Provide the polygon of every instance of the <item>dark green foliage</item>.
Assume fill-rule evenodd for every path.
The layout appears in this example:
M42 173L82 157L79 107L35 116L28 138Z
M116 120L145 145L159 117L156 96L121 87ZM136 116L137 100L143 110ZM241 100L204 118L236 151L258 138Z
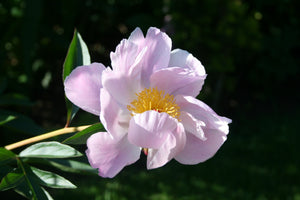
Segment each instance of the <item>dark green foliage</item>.
M99 199L251 199L300 199L298 146L299 136L297 129L299 118L299 79L300 23L299 0L254 0L250 1L232 0L181 0L147 1L143 0L59 1L9 0L0 1L0 64L1 68L0 87L0 118L1 146L44 132L42 128L49 129L61 128L65 125L66 113L62 81L68 75L61 76L66 53L73 36L77 37L74 27L80 32L89 49L92 62L101 62L106 66L110 65L109 53L114 50L121 39L127 37L134 28L138 26L145 32L150 25L163 28L173 40L173 48L181 48L189 51L202 62L206 69L208 76L199 98L203 100L219 113L231 117L233 122L228 140L214 158L205 163L195 166L183 166L173 162L158 170L146 171L143 158L139 163L127 168L114 179L91 178L82 176L75 176L70 179L80 188L71 192L48 189L55 198L61 199L66 198ZM15 191L28 197L34 193L42 198L49 196L33 172L31 165L50 171L54 168L67 172L94 173L86 161L65 159L23 158L19 159L16 153L0 149L0 174L2 181L0 187L9 188L19 184ZM83 143L88 135L102 130L99 123L91 132L86 130L67 139L66 143ZM76 124L93 124L99 122L98 118L80 111L72 123ZM68 72L76 66L71 65ZM2 193L10 195L9 190ZM70 103L67 111L72 110ZM85 145L79 147L84 151ZM24 172L28 172L28 176L24 176Z

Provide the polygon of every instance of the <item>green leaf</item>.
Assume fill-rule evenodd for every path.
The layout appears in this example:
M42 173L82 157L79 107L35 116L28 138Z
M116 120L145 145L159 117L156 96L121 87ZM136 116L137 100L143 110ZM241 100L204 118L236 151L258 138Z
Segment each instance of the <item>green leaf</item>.
M91 63L89 54L88 49L85 43L82 39L81 36L77 30L75 29L74 33L73 38L69 47L68 51L63 67L63 81L70 74L72 70L76 68L78 66L87 65ZM79 109L78 107L74 105L66 98L65 97L66 102L67 112L67 125L69 125L71 121Z
M30 146L21 152L20 152L19 156L22 157L27 157L46 158L63 158L74 157L83 156L80 152L69 146L58 142L42 142Z
M14 169L14 168L8 165L0 165L0 180L10 172Z
M18 160L18 165L20 169L21 169L25 179L25 181L22 181L15 189L16 192L28 198L28 199L41 200L47 200L49 199L48 196L52 197L47 193L45 191L40 185L38 179L37 179L35 174L34 174L29 166L24 163L19 159Z
M37 176L40 181L41 184L48 187L55 188L67 188L71 189L76 188L76 186L66 179L54 173L47 171L42 170L34 167L31 167L31 169L36 176Z
M15 160L16 156L14 153L4 148L0 148L0 165L3 165L7 163Z
M42 189L46 196L48 200L53 200L52 196L42 187Z
M40 200L53 200L53 199L47 191L36 182L38 181L32 180L31 184L33 184L32 187L32 191L30 188L27 182L25 181L21 182L14 190L14 191L23 196L27 198L27 199ZM34 193L32 192L33 190L34 192Z
M14 169L13 171L9 173L4 177L2 179L0 183L0 191L4 191L15 187L21 183L23 180L24 182L24 175L20 169Z
M97 132L99 132L106 131L101 123L97 123L77 133L63 141L62 143L73 144L85 144L87 139L93 134Z
M78 66L91 64L90 63L90 56L88 50L88 49L79 32L75 29L72 41L71 41L65 61L63 67L63 80L70 74L72 70Z
M17 117L10 115L4 115L0 114L0 126L10 121L15 119Z
M82 158L78 161L76 160L60 159L54 159L34 158L29 158L23 159L24 162L34 164L40 164L48 166L54 167L63 171L73 173L89 174L93 174L97 173L97 170L93 168L88 164L87 165L87 161L85 158L81 157Z
M22 162L22 160L18 159L18 165L24 176L25 180L26 181L22 181L19 185L18 184L15 190L18 193L28 198L28 199L41 200L48 200L48 196L40 185L37 178L36 179L36 175L34 174L29 166Z

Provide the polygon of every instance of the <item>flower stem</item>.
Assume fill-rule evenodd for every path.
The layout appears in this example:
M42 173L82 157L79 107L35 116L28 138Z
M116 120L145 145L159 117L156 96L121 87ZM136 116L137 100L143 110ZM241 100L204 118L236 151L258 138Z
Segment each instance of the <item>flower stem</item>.
M84 125L86 126L72 127L64 128L53 131L37 136L20 141L6 146L4 148L8 149L6 150L11 150L22 146L36 142L43 140L60 135L61 135L74 132L81 131L89 127L91 125Z

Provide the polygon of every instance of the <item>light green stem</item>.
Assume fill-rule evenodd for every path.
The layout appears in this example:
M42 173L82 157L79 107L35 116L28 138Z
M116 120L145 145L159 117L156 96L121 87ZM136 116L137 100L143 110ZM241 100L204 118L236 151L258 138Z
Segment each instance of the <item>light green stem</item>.
M8 149L6 150L11 150L22 146L36 142L43 140L60 135L76 132L81 131L89 127L91 125L84 125L86 126L73 127L69 127L60 129L53 131L37 136L20 141L6 146L4 148Z

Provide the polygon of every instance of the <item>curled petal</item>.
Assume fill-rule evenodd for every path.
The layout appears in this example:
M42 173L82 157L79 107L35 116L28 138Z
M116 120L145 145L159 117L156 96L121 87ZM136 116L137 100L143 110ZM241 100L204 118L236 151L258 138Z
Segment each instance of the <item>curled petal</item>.
M102 72L106 69L103 65L99 63L92 63L91 65L85 66L81 66L74 69L71 73L65 80L64 85L65 89L65 93L68 99L73 103L82 109L86 111L94 114L99 116L100 110L100 90L102 87L101 78Z
M160 113L156 111L147 111L141 114L136 114L130 121L128 132L128 140L132 143L138 146L145 148L160 148L165 141L169 134L175 129L177 124L177 120L171 117L166 113Z
M205 68L204 67L199 60L192 55L192 54L187 51L179 49L176 49L172 50L170 58L169 67L179 67L186 68L194 72L199 76L206 76Z
M112 178L122 170L126 166L131 164L135 162L139 159L140 155L140 148L136 146L129 143L126 136L119 140L114 139L109 133L105 132L100 132L95 134L94 134L87 140L87 144L88 148L86 152L90 165L94 168L98 168L99 175L103 177L108 177Z
M197 164L201 162L203 162L210 158L215 154L225 141L227 137L225 133L219 130L213 129L204 129L205 137L206 135L207 140L204 141L198 138L193 134L189 133L186 134L186 143L185 147L179 154L175 156L175 159L179 162L183 164Z
M204 132L202 128L203 127L205 126L205 123L195 118L190 114L186 112L182 111L180 117L181 122L183 125L185 129L185 131L190 133L197 137L197 138L202 140L205 141L206 139Z
M108 92L106 89L102 88L100 91L100 100L101 106L100 119L105 128L115 139L120 138L122 138L127 132L129 124L130 116L131 118L129 111L126 109L121 109L121 108Z
M152 169L160 167L164 165L176 156L179 152L183 150L186 143L186 135L182 124L178 122L176 129L172 130L172 134L168 134L168 135L165 141L161 146L159 149L149 149L148 152L147 163L147 167L148 169Z
M229 130L229 128L228 124L231 123L231 119L217 115L210 107L201 101L190 96L182 96L178 95L180 96L176 96L176 102L179 106L182 112L183 111L189 113L195 118L205 123L205 128L210 129L215 129L220 130L223 134L228 134Z
M202 88L206 75L199 76L193 71L187 68L175 67L170 67L172 68L167 68L154 72L150 78L151 83L151 87L156 87L160 89L160 90L164 90L168 93L174 95L178 95L197 96Z

